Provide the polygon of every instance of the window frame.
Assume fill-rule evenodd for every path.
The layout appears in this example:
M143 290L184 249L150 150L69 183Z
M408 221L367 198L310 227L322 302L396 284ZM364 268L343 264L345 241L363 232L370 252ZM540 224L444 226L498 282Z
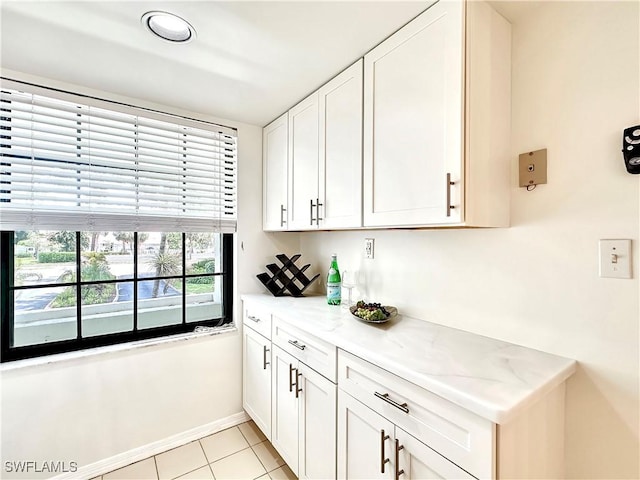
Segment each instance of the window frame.
M104 334L85 338L81 336L82 328L81 305L77 305L78 313L76 320L77 337L73 339L24 346L12 347L13 331L15 317L14 306L13 283L15 274L14 261L15 244L13 231L0 231L0 363L119 344L164 337L192 332L199 326L213 327L233 324L234 275L233 268L234 250L234 234L221 232L222 260L222 271L213 275L222 280L222 297L223 317L186 323L186 311L185 307L186 291L183 291L182 323L138 330L137 320L138 312L135 300L133 311L133 324L132 331ZM76 241L76 267L81 260L80 251L80 243ZM139 282L150 280L146 278L137 278L129 280L135 285ZM179 277L183 279L187 277L184 268L181 276L160 277L162 278ZM80 285L81 279L77 274L76 285ZM137 255L134 255L134 265L137 265ZM182 241L184 246L185 235L183 231ZM185 252L183 247L183 261ZM80 232L76 232L77 238Z

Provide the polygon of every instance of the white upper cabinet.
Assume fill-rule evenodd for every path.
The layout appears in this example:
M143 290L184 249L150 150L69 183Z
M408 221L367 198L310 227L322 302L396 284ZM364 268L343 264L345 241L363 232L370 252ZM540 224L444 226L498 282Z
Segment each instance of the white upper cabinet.
M286 113L263 128L263 230L287 230L287 216L288 146L288 117Z
M508 152L510 107L509 101L510 25L486 4L480 2L440 1L367 54L364 59L364 227L403 226L508 226L509 164ZM470 48L465 53L465 35Z
M319 153L318 140L318 94L315 92L290 110L289 115L289 205L288 225L289 230L301 230L317 228L315 219L317 212L318 188L318 157Z
M464 9L462 3L440 1L365 56L365 138L365 173L364 178L365 200L364 222L366 226L415 225L461 222L460 208L450 209L447 203L448 192L447 175L455 182L460 182L463 156L463 71ZM457 190L454 198L460 198Z
M319 89L320 132L319 157L319 219L317 223L320 228L331 229L360 227L362 223L362 103L363 61L361 59Z
M299 230L396 227L503 227L509 225L510 167L510 24L487 3L479 1L441 0L373 49L360 60L331 80L265 129L265 197L264 230Z
M289 111L289 197L288 230L305 230L361 227L362 220L362 59L344 71Z

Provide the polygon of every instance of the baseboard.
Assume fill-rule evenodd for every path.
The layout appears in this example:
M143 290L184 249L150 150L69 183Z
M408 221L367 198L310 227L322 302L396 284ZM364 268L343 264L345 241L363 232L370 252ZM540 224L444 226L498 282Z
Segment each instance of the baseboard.
M80 478L90 479L104 474L152 456L183 445L247 421L251 418L243 411L224 418L171 436L161 440L136 448L97 462L79 467L76 472L68 472L55 476L50 480L76 480Z

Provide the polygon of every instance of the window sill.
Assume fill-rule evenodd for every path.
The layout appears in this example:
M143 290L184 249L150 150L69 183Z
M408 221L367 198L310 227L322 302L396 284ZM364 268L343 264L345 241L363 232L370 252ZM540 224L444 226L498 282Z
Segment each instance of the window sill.
M191 332L169 336L112 345L45 356L13 361L0 364L0 372L6 372L41 366L61 363L74 360L134 350L206 337L235 332L239 329L233 324L224 326L211 328L211 330L199 332Z

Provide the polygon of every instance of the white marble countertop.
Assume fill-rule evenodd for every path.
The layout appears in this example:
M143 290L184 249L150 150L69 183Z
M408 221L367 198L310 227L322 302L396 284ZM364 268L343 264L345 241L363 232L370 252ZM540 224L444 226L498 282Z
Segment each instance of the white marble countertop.
M242 300L266 304L275 316L448 400L498 424L504 424L570 377L576 369L576 361L487 337L401 315L383 324L367 324L357 320L345 307L327 305L325 296L295 298L291 297L275 297L265 294L241 295Z

